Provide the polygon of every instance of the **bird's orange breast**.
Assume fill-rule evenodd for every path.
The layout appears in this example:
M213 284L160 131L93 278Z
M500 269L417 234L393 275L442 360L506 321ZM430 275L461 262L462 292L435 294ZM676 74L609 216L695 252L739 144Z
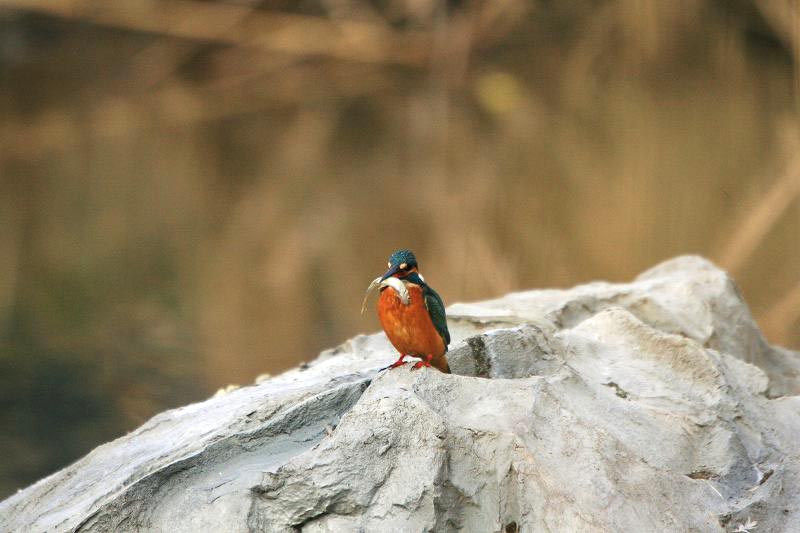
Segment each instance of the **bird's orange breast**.
M402 354L423 357L431 355L435 358L441 357L445 352L444 341L435 328L425 305L421 286L412 284L407 284L410 300L408 306L402 303L394 289L390 287L383 289L378 300L377 310L379 319L386 334L393 346Z

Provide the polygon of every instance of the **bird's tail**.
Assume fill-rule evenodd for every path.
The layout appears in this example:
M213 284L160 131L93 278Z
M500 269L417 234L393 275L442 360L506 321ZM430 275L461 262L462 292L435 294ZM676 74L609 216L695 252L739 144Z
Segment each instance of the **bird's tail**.
M449 364L447 358L444 353L441 357L436 359L431 362L432 366L436 367L439 370L444 373L451 373L450 371Z

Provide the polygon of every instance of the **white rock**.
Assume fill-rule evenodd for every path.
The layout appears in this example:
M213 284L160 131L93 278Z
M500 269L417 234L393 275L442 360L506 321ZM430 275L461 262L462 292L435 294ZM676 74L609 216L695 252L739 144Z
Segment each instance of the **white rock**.
M81 460L0 503L0 531L517 531L732 531L742 524L757 522L756 531L800 531L800 355L767 345L729 276L699 257L680 257L653 268L629 284L594 283L567 290L531 291L448 309L454 341L450 354L452 376L428 369L376 372L396 358L383 335L360 336L322 355L310 365L197 404L162 413L131 434L100 447Z

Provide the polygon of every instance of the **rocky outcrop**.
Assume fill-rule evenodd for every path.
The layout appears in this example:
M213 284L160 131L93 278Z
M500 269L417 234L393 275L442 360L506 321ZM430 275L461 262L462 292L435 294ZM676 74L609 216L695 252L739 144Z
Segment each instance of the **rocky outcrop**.
M455 304L448 309L454 340L450 354L451 376L430 369L377 371L395 358L383 335L359 336L301 368L209 400L158 415L137 430L95 450L81 460L0 503L0 531L454 531L800 531L800 354L767 345L730 277L699 257L680 257L657 266L629 284L594 283L567 290L530 291L476 304Z

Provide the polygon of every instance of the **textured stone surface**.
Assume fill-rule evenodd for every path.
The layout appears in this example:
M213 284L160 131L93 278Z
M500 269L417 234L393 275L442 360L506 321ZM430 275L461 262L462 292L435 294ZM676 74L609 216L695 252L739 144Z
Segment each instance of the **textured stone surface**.
M455 531L733 531L749 523L751 531L800 531L800 354L767 345L729 276L699 257L681 257L655 267L628 284L593 283L568 290L529 291L481 303L452 305L448 310L454 339L450 355L452 376L432 370L376 372L395 358L383 335L360 336L322 355L310 365L206 401L158 415L131 434L100 447L81 460L0 503L0 530L36 531Z

